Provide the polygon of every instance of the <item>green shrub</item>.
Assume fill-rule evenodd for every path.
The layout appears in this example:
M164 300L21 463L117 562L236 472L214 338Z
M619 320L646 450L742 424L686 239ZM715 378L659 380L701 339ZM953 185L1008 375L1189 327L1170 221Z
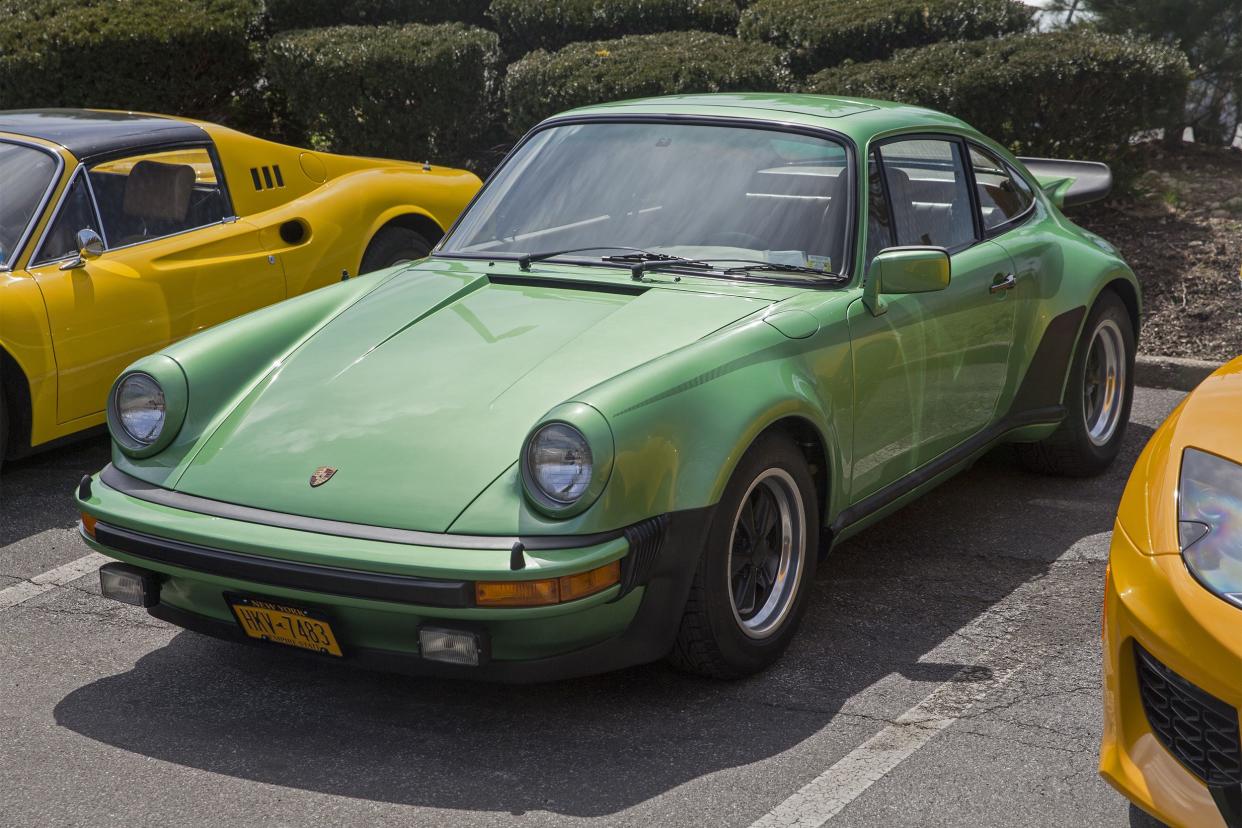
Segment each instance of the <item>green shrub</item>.
M494 21L505 53L516 57L536 49L554 50L573 42L679 30L695 30L734 33L738 25L739 9L738 0L493 0L489 14Z
M521 132L549 114L578 106L612 100L673 93L786 89L791 81L778 50L765 44L744 42L731 37L701 32L675 32L662 34L629 36L612 40L576 43L553 53L537 50L510 66L503 86L511 130Z
M1137 132L1160 125L1172 93L1186 84L1189 68L1182 53L1146 40L1075 30L969 42L947 43L898 52L888 61L846 65L820 72L808 81L808 92L888 99L926 106L955 115L1018 153L1071 158L1090 158L1124 162L1131 139Z
M0 108L71 106L121 108L219 118L235 94L256 85L258 65L247 37L259 11L258 0L0 0Z
M476 24L485 24L489 0L266 0L266 18L269 29L274 32L321 27L343 24L374 25L395 22L464 22Z
M1017 0L845 0L757 0L742 15L738 31L743 38L770 42L787 51L794 69L802 75L849 60L866 61L882 59L899 49L950 40L968 40L1029 30L1034 12Z
M318 149L419 160L434 159L440 163L461 163L486 135L491 122L498 57L497 36L492 32L458 23L412 24L372 27L345 26L289 32L275 37L268 46L267 75L275 91L286 101L289 115Z

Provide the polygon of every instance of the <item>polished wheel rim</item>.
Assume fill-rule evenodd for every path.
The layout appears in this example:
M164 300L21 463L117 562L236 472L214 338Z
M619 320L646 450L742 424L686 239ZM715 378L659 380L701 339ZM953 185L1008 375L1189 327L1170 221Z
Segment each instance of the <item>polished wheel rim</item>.
M1097 327L1089 346L1084 375L1083 414L1089 439L1095 446L1102 446L1108 443L1115 433L1119 424L1126 384L1126 366L1124 338L1117 324L1111 320L1105 320Z
M794 479L782 469L774 468L764 472L749 487L734 518L729 550L730 601L735 619L745 634L753 638L765 638L777 631L791 610L796 594L806 552L805 513L800 494Z

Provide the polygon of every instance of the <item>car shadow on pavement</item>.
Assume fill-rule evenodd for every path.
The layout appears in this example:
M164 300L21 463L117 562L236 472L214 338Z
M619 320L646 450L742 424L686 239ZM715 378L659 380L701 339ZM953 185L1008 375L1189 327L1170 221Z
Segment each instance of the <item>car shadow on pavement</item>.
M78 520L78 511L72 493L83 475L96 472L109 461L110 443L105 436L89 438L49 451L6 463L0 471L0 549L48 529L72 526Z
M55 706L55 722L93 740L145 756L236 778L349 797L429 807L519 813L538 810L583 817L615 814L710 773L755 763L789 750L826 728L840 728L831 762L945 680L983 680L958 664L919 660L1017 587L1047 573L1051 564L1083 539L1110 531L1126 475L1152 429L1131 422L1122 456L1109 473L1089 481L1038 477L1019 470L1011 451L1003 447L982 459L976 467L837 549L820 571L803 628L785 658L763 675L733 683L688 677L660 664L585 679L533 686L487 685L370 673L277 650L236 646L182 631L164 647L141 657L131 670L77 688ZM842 715L843 706L854 712L868 698L875 716ZM898 690L862 694L878 682L895 683Z

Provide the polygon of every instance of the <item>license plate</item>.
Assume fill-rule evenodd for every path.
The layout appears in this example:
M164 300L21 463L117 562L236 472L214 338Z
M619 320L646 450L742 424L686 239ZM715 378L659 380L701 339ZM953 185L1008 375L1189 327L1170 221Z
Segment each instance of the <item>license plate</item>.
M341 657L343 653L329 622L321 615L313 611L276 601L227 595L229 604L239 624L248 637Z

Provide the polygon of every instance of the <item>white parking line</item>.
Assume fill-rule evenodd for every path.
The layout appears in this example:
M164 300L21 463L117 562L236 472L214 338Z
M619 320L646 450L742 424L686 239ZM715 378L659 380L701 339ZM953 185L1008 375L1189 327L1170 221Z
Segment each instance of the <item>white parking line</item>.
M861 744L752 824L750 828L811 828L824 825L878 781L967 712L977 702L1009 681L1024 665L1008 648L1014 628L1030 606L1038 606L1038 594L1047 587L1048 576L1024 583L920 659L932 663L957 663L966 665L886 727ZM1070 558L1081 542L1065 552L1062 558Z
M11 608L54 588L66 585L97 570L102 564L108 562L110 558L98 553L92 553L7 588L0 590L0 611Z

